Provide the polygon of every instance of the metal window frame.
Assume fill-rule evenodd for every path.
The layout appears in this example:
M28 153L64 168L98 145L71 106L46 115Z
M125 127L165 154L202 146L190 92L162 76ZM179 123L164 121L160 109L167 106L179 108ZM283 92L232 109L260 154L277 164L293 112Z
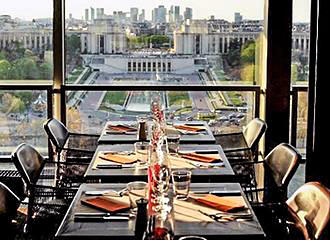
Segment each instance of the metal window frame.
M27 85L11 84L8 84L4 85L0 85L0 91L46 91L47 93L47 118L51 118L53 115L53 90L52 85ZM48 140L48 156L46 156L50 159L52 159L52 150L50 140ZM0 162L6 162L10 161L10 156L3 155L5 156L0 156Z
M66 120L66 116L65 101L66 91L142 91L181 91L183 87L174 85L161 86L135 85L136 86L128 85L115 86L109 85L66 85L65 82L65 20L65 0L53 0L53 29L54 69L54 73L53 86L47 85L0 85L0 90L47 90L47 117L54 117L54 110L61 113L60 117L65 124ZM188 86L184 86L185 91L242 91L246 92L250 91L255 93L255 117L259 117L260 113L260 100L261 90L260 86L253 85L249 86L242 85L222 86L207 85L203 86L197 85L192 85ZM293 110L291 116L291 136L290 141L294 146L296 142L295 135L296 137L297 119L297 115L298 93L302 91L308 91L308 87L294 86L291 91L292 101L292 108ZM313 117L311 112L308 119L308 136L307 143L312 141L309 140L313 129L312 125ZM311 15L311 42L314 38L315 32L314 28L316 20L316 15ZM55 105L60 107L60 109L53 109L53 99L56 95L60 98L55 98L55 102L60 99L61 104ZM312 47L315 45L311 43L310 56L315 56L316 49ZM309 92L309 99L313 98L313 92ZM313 78L313 70L311 72L310 78ZM313 108L310 102L308 108ZM310 80L310 87L314 87L313 86ZM311 1L313 6L314 1Z

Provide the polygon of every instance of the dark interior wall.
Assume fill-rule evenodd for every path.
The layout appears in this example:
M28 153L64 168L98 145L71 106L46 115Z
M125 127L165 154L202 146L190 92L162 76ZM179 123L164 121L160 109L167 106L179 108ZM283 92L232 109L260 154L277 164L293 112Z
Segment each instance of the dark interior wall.
M329 49L328 35L329 31L329 24L330 20L328 11L329 7L329 1L325 0L312 1L312 18L315 17L316 29L315 35L316 53L310 55L316 60L311 63L315 63L309 68L312 73L310 77L309 91L314 91L309 93L309 114L308 139L310 139L307 153L306 174L306 181L318 181L329 187L329 177L330 173L328 165L329 159L328 145L329 121L328 113L329 109L327 95L329 95L329 89L327 86L327 82L329 78L329 55L327 49ZM313 23L313 18L311 22Z
M268 9L267 40L268 44L267 49L267 72L266 95L265 116L268 127L265 136L265 147L266 154L277 145L283 142L289 142L290 94L291 59L292 13L292 1L288 1L268 0Z

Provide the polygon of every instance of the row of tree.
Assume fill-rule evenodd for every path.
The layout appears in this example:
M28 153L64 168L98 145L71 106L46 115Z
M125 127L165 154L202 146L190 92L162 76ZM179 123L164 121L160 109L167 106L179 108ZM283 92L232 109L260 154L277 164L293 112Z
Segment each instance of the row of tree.
M2 49L0 52L0 79L3 80L26 80L24 79L31 80L45 80L52 79L53 73L53 66L49 63L43 62L38 54L34 53L30 50L21 48L17 43L16 47L9 49Z
M166 44L169 45L171 42L170 38L164 35L141 35L143 36L132 37L128 38L128 42L129 46L133 48L140 47L150 47L150 44L157 48L162 47Z

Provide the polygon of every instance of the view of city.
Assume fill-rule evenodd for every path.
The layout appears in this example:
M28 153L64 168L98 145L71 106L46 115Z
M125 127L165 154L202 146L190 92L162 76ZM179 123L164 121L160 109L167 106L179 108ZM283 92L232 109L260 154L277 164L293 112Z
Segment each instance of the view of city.
M209 10L201 10L191 1L184 1L186 5L150 2L148 6L123 4L123 9L110 7L110 3L103 6L93 6L94 1L82 1L78 10L74 6L78 0L66 4L65 40L66 54L66 74L65 85L105 85L109 87L103 91L66 91L67 124L71 130L94 133L99 133L107 120L134 120L139 115L147 115L150 109L149 105L153 92L149 91L111 91L111 86L153 85L158 86L174 85L182 87L182 91L163 91L168 119L181 120L206 120L215 132L225 132L239 129L254 117L256 92L252 91L185 91L185 86L192 85L228 86L233 85L254 86L260 84L259 73L261 49L261 37L264 32L263 1L259 1L257 14L253 17L246 17L244 11L234 10L229 17L220 17L216 10L217 6L209 6ZM9 83L32 84L52 84L53 70L53 20L51 14L52 7L49 3L50 17L37 17L29 19L0 12L0 85ZM0 155L8 155L16 145L24 140L40 147L43 152L47 152L46 136L41 125L47 118L47 91L9 91L0 89ZM306 84L308 79L309 21L295 21L292 26L292 84ZM307 114L306 93L299 93L297 123L298 121L297 144L302 148L305 143L305 129Z

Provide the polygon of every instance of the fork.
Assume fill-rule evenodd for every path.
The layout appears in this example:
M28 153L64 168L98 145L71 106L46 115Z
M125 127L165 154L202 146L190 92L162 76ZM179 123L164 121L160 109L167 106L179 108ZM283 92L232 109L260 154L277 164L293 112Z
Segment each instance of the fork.
M200 210L197 210L201 213L206 216L207 216L216 221L246 221L254 219L251 213L236 213L238 214L232 213L221 213L209 214Z

